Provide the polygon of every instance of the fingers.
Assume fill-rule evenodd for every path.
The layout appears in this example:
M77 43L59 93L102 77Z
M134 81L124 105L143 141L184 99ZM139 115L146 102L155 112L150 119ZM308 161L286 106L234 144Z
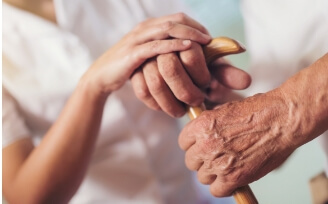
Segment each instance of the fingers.
M200 169L203 164L203 158L202 160L201 155L197 148L197 145L193 145L186 151L185 158L185 163L188 169L192 170L197 171Z
M150 93L143 74L142 69L139 69L132 75L131 80L132 86L135 94L138 99L142 101L150 108L154 110L161 110L160 106L158 104L155 100Z
M170 116L175 117L180 117L185 114L186 111L184 106L181 102L177 100L165 82L158 70L156 61L152 60L151 62L147 63L148 64L143 67L143 74L145 78L146 84L149 89L149 91L152 96L157 103L163 111L169 114Z
M189 149L194 143L195 145L196 139L193 128L195 124L194 121L191 121L184 127L179 136L178 141L180 148L185 151Z
M169 38L186 39L187 39L203 44L207 44L211 39L210 35L205 34L198 30L192 27L182 24L177 23L172 21L168 21L155 25L147 26L143 28L140 28L132 34L131 39L135 44L140 44L151 41L156 40L161 40Z
M194 106L201 104L204 100L204 95L200 89L193 82L183 66L181 65L179 57L174 53L168 53L157 56L157 63L153 61L145 64L142 69L142 73L138 70L131 79L137 97L145 103L149 107L155 110L160 109L173 117L180 117L185 114L186 110L183 103ZM186 61L188 71L194 76L198 75L197 82L199 84L208 84L205 73L205 77L198 77L203 75L197 70L198 66L203 66L206 71L207 69L205 62L200 61L199 63L193 63L197 66L191 65L193 64ZM162 52L170 49L164 49L166 45L164 44L168 41L173 44L180 40L174 39L176 40L164 40L158 41L163 48L163 50L156 50L151 52L150 50L144 51L141 56L137 57L140 61L144 61L144 57L149 58L150 54ZM196 48L194 52L182 54L185 61L189 58L197 55L202 54L200 46L195 44ZM152 49L158 48L160 46L157 46Z
M204 95L198 87L196 87L183 67L180 62L179 58L173 53L165 54L157 57L158 68L160 73L174 95L177 99L189 105L194 106L200 105L204 100Z
M189 49L191 46L191 41L187 40L175 39L171 39L169 40L157 40L146 43L135 47L130 54L130 55L125 56L128 57L127 61L132 64L133 64L133 70L130 71L133 71L148 59L158 55L177 51L181 51Z
M187 15L183 13L178 13L174 14L160 18L157 18L151 19L145 22L145 25L153 25L162 23L168 21L170 21L186 25L196 29L200 31L205 34L208 34L209 36L209 33L205 27L203 26L198 22L191 18Z
M210 185L210 191L213 196L218 197L224 197L232 195L233 191L238 187L233 184L228 182L223 182L220 177L217 177L214 182Z
M223 85L228 88L237 90L246 89L251 83L251 78L249 74L248 73L229 64L214 64L210 66L210 71L215 78Z
M187 50L180 52L180 59L185 69L188 73L196 85L201 88L205 88L209 85L211 78L211 76L206 64L204 55L202 47L197 43L193 42L191 48Z
M205 164L204 166L203 164L199 169L197 173L197 177L199 181L200 182L205 185L207 185L211 184L216 180L217 176L216 174L212 173L210 169L206 168Z

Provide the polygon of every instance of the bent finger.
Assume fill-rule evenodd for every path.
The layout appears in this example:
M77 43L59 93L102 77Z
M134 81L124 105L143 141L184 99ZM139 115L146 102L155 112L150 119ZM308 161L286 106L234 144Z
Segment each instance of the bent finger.
M210 191L213 196L218 197L224 197L231 196L234 191L236 188L237 187L233 184L228 182L223 182L218 175L215 180L210 186Z
M150 63L148 63L148 66L143 67L143 74L145 78L146 83L152 96L163 111L170 115L172 117L180 117L184 115L186 111L185 108L181 102L176 99L171 91L165 82L158 70L156 61L155 60Z
M196 143L196 138L193 126L195 124L194 121L190 121L182 130L179 136L178 141L180 148L185 151L189 149L192 145Z
M137 98L143 102L146 106L154 110L161 110L160 106L158 104L154 98L152 96L148 88L141 69L138 69L131 77L131 81L134 92ZM149 66L149 64L146 64L142 67L146 66Z
M217 175L212 173L205 165L203 165L198 169L197 176L197 177L199 181L200 182L205 185L208 185L213 183L216 179Z
M205 59L202 47L198 43L192 42L192 45L190 49L183 51L179 52L180 59L183 66L188 73L192 80L197 86L201 88L205 88L210 84L211 76L205 61Z
M185 163L188 169L192 170L197 171L201 168L204 162L201 156L201 154L198 150L197 145L193 145L186 151L185 158Z
M190 78L181 64L178 56L174 53L169 53L167 54L160 55L157 57L158 67L159 71L166 83L169 87L177 99L189 105L194 106L200 105L204 100L205 97L201 90L196 86Z

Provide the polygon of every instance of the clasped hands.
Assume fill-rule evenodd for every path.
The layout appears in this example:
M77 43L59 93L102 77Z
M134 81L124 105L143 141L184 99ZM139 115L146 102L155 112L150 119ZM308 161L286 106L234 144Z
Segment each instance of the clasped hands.
M205 62L202 47L210 42L211 38L205 28L197 22L184 14L180 13L160 18L150 19L138 25L120 41L100 57L83 76L83 80L100 95L107 95L118 89L130 78L136 96L150 108L156 110L161 110L173 117L182 117L186 112L185 104L193 106L199 105L206 100L210 105L219 104L238 99L232 89L246 89L251 83L250 77L246 72L234 67L221 58L208 67ZM185 161L189 169L198 171L198 178L200 182L211 185L211 193L216 196L228 196L238 187L249 183L261 177L282 163L294 149L286 147L285 135L290 131L282 121L289 118L283 112L287 107L279 91L274 92L254 96L241 101L230 102L203 113L184 128L179 137L179 145L186 153Z

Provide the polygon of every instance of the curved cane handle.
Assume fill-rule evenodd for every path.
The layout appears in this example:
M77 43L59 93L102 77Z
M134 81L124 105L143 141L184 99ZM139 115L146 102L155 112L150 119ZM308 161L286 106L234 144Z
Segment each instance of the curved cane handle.
M208 45L203 48L203 50L206 62L208 65L218 58L231 54L235 54L240 53L245 51L245 49L241 44L234 40L226 37L220 37L213 39ZM238 204L258 204L258 202L252 191L248 185L246 185L235 190L233 194L234 198L237 203ZM203 103L201 106L195 107L188 107L188 114L191 120L195 119L197 117L201 114L201 112L205 110L205 106Z

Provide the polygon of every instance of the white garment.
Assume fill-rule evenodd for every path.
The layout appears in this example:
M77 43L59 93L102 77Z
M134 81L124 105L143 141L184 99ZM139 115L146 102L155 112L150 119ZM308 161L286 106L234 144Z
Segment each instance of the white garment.
M308 66L328 52L328 0L269 0L242 0L242 9L244 17L248 51L251 57L251 74L253 78L252 84L249 90L250 94L261 93L266 92L277 87L300 70ZM320 139L328 159L328 132L325 132ZM328 168L326 172L328 176Z
M167 1L141 0L137 1L121 0L96 1L76 0L65 1L59 0L55 4L59 26L26 12L3 3L3 114L2 118L3 122L2 140L5 147L22 138L31 137L36 145L55 121L81 76L95 59L103 52L116 42L139 22L149 17L160 16L180 10L175 0ZM178 130L177 121L164 114L150 110L136 99L129 83L121 89L110 95L106 104L98 139L86 176L78 191L69 203L173 203L198 203L198 197L191 179L191 172L185 168L183 152L179 150L177 143Z

